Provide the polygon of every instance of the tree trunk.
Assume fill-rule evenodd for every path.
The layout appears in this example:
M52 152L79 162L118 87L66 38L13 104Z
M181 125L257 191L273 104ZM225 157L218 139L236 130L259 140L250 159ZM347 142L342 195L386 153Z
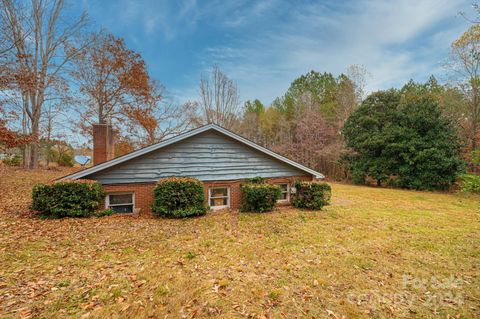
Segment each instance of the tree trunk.
M38 137L39 135L39 119L34 118L33 120L32 118L32 135L34 136L34 140L31 142L30 147L31 149L29 169L38 169L39 153Z
M25 94L22 94L22 133L27 136L30 132L28 125L28 117L26 112L28 105L27 99ZM27 169L29 168L30 158L29 145L23 145L22 150L23 162L23 166L26 170Z
M51 158L51 148L50 141L48 141L47 144L47 148L46 152L47 150L46 159L46 167L48 168L50 164Z
M36 169L40 166L38 165L39 157L39 146L37 142L35 140L31 145L31 149L30 164L29 168L32 169Z
M29 164L28 159L27 145L23 145L22 148L22 156L23 164L23 168L28 168Z

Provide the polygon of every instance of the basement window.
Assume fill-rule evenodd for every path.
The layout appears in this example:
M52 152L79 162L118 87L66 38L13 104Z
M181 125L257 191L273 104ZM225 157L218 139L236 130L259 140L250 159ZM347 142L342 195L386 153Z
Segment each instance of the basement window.
M229 187L225 187L221 186L223 187L210 187L209 190L209 206L213 209L217 209L228 208L230 205L230 189Z
M279 183L281 184L277 184L281 189L281 195L278 201L279 202L288 202L290 198L290 187L288 183Z
M133 213L134 209L134 193L111 193L113 194L108 194L106 197L106 207L112 209L114 212L119 213Z

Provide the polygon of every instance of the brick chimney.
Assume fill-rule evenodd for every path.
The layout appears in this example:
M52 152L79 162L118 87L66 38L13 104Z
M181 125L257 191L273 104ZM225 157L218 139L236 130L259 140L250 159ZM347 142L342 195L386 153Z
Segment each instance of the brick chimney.
M111 125L107 124L93 124L93 165L96 165L105 162L114 158L114 138L113 129Z

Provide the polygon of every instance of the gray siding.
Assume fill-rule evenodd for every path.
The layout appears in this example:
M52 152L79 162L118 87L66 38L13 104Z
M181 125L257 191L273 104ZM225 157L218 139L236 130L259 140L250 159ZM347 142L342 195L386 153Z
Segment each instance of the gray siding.
M115 166L107 170L92 174L86 177L97 180L103 184L146 182L155 182L164 177L175 176L185 176L194 177L204 181L241 179L259 176L264 177L273 177L296 176L308 174L300 170L219 133L212 131L207 131L143 156Z

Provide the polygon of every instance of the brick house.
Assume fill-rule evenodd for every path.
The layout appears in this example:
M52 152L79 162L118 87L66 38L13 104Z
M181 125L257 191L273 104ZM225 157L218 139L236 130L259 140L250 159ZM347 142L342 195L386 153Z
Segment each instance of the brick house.
M114 159L114 140L111 126L96 124L93 129L94 148L93 153L93 162L94 166L64 177L59 180L92 179L101 183L106 193L105 206L121 213L139 212L149 215L153 201L153 189L160 178L175 176L187 176L196 178L204 183L206 203L213 209L229 208L238 209L240 205L241 195L240 185L245 179L259 176L265 178L267 182L280 185L283 191L280 203L289 204L292 182L296 180L312 180L324 178L322 174L273 152L215 124L209 124Z

